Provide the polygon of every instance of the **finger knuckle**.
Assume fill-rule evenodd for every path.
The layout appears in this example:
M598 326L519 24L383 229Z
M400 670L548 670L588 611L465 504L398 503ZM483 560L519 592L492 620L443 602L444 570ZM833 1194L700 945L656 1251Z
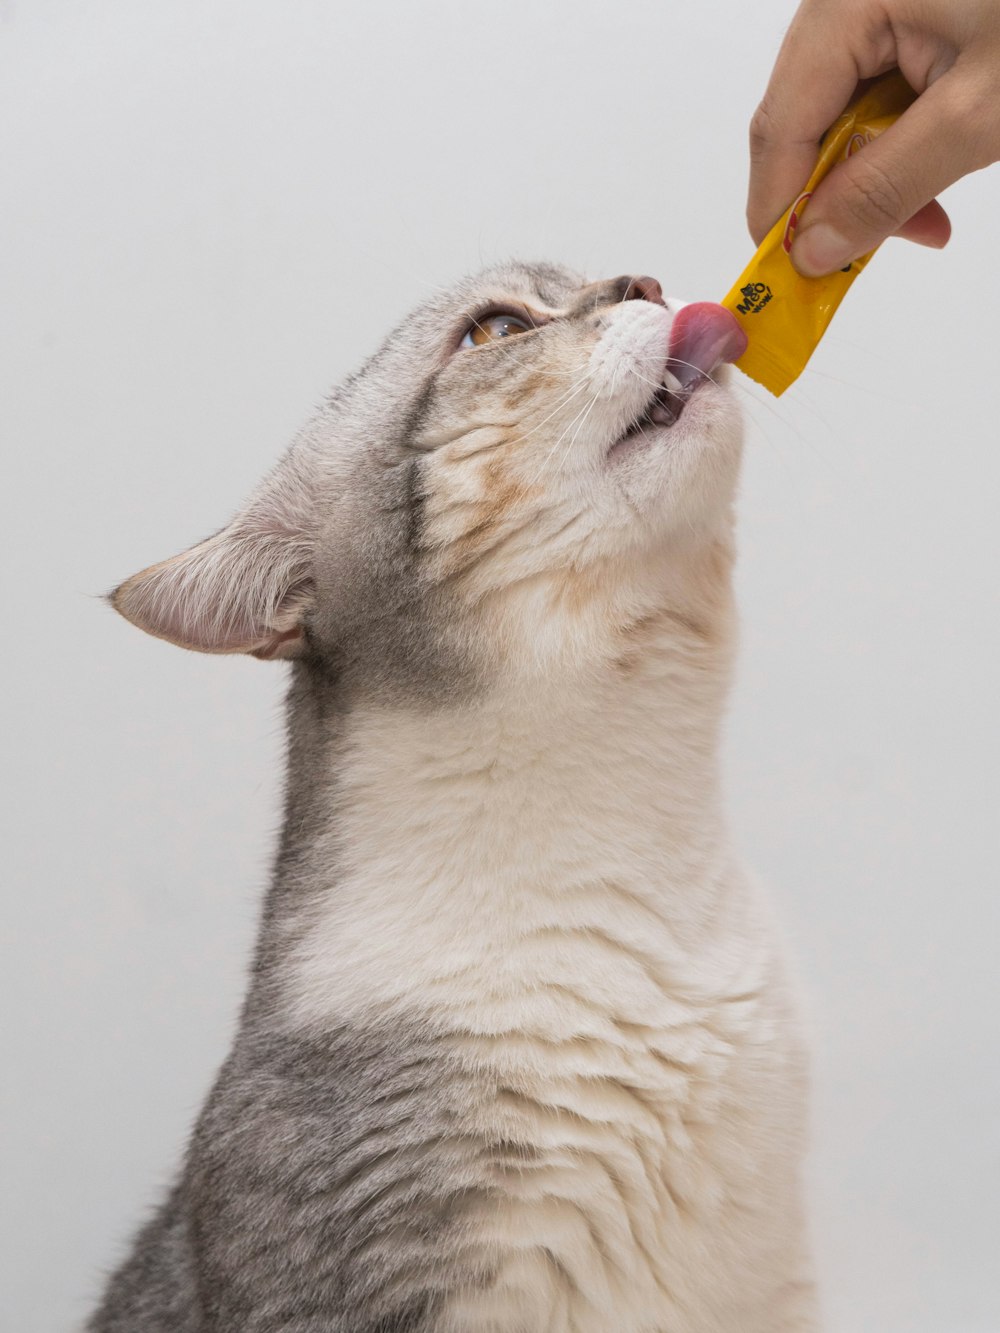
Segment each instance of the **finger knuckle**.
M749 141L751 161L756 162L771 148L780 137L772 103L766 95L755 111L751 119L749 131Z

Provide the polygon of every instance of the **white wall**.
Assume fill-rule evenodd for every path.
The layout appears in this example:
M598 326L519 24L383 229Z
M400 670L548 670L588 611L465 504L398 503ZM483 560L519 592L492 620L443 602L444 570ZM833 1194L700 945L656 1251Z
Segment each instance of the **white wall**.
M21 1333L69 1331L174 1167L190 1119L227 1044L276 824L283 667L186 655L136 633L95 598L118 579L218 527L322 394L429 286L506 254L567 260L597 275L650 271L674 294L718 299L744 266L745 128L792 8L785 0L505 0L499 4L228 0L12 0L0 6L0 250L4 583L4 1073L0 1326ZM796 939L816 1018L815 1227L834 1333L995 1333L1000 1327L1000 1042L998 1038L998 503L1000 499L995 338L1000 168L950 192L956 239L944 255L891 243L858 283L806 377L779 403L746 386L750 432L742 509L743 668L728 731L733 817L746 852L775 887Z

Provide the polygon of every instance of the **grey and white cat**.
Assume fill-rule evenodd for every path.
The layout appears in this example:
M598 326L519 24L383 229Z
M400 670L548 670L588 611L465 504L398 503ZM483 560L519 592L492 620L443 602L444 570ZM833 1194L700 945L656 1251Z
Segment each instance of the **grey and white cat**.
M722 363L740 354L743 335L721 307L666 302L652 278L586 283L561 267L496 267L421 306L328 402L229 526L188 552L138 573L113 593L115 608L146 631L192 649L292 659L285 827L236 1041L199 1118L176 1187L109 1286L90 1333L801 1333L817 1327L800 1196L805 1070L794 1002L767 907L731 852L720 802L718 732L733 659L732 511L742 428Z

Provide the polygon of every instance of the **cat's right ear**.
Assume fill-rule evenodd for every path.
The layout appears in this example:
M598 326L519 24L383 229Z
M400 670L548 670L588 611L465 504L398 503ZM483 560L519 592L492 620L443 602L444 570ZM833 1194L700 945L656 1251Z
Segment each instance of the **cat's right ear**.
M125 581L108 598L118 613L148 633L188 649L212 653L246 653L264 659L297 657L304 648L304 618L312 603L312 545L305 526L284 506L261 495L224 530L177 556L148 567Z

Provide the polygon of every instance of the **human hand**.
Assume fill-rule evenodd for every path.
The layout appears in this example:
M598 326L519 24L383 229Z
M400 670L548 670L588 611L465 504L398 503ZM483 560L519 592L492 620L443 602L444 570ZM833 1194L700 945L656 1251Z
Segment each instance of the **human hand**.
M950 221L935 195L962 176L1000 159L1000 0L803 0L785 37L763 100L753 118L750 133L751 172L747 216L751 234L757 244L800 191L815 163L819 139L855 94L858 83L898 66L919 97L895 124L866 147L837 166L814 192L796 235L790 257L807 277L830 273L871 250L892 234L940 248L950 239Z

